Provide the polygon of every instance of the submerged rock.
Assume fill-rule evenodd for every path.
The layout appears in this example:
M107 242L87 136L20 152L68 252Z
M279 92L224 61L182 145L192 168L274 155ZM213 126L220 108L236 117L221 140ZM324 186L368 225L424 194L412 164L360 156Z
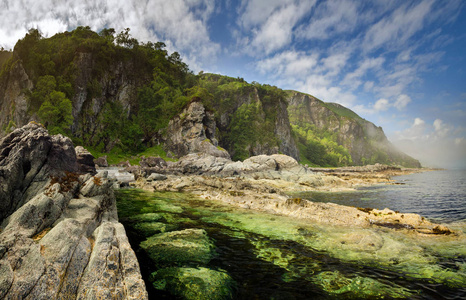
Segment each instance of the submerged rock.
M192 263L197 264L207 264L214 256L214 245L210 240L204 229L186 229L181 231L176 231L155 235L149 238L140 244L141 248L145 250L151 259L158 265L184 265Z
M214 300L221 300L232 299L233 294L232 289L234 282L232 278L225 272L217 271L202 267L197 268L165 268L151 274L151 278L153 285L156 289L169 291L171 293L184 299L191 300L205 299Z
M51 137L44 128L35 124L31 124L16 130L0 142L0 201L1 205L0 260L0 298L17 299L75 298L80 299L100 298L127 299L147 299L147 294L139 269L138 261L129 243L123 226L118 222L114 195L110 183L106 178L89 174L78 174L80 169L71 140L60 135Z
M370 278L357 276L352 278L345 276L338 271L331 272L330 270L325 272L322 272L313 277L312 281L316 284L320 286L326 291L331 294L341 295L345 295L349 298L367 298L371 297L382 298L388 297L393 298L405 298L413 296L416 292L407 289L400 286L390 286Z

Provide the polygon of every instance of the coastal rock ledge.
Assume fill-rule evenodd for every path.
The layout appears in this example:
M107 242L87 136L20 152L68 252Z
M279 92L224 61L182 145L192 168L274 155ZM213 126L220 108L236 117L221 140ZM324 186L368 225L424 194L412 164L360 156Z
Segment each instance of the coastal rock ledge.
M118 220L115 200L111 186L104 172L93 176L92 166L83 166L86 160L78 160L71 140L60 135L50 136L45 128L37 124L31 123L21 128L17 129L0 141L0 299L147 299L148 297L135 254L129 243L123 226Z

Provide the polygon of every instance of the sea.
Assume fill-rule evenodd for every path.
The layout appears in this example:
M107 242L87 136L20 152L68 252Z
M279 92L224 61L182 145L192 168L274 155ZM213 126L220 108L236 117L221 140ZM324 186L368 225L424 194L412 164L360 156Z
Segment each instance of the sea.
M466 221L466 170L439 170L392 177L394 181L392 185L383 184L367 187L360 188L353 192L315 192L301 193L300 197L317 202L328 202L357 207L382 209L387 208L405 213L417 213L433 222L442 223L446 223Z
M134 189L123 189L116 192L119 219L124 225L130 242L137 255L150 299L207 299L205 293L189 298L184 294L212 288L209 282L190 277L169 283L169 278L157 278L159 272L165 268L179 267L176 263L165 265L157 265L140 246L141 242L158 234L163 235L166 228L187 229L203 229L215 245L215 256L208 264L189 266L196 269L202 267L228 274L234 281L228 299L262 299L266 300L319 299L466 299L466 243L464 238L459 239L439 236L423 236L385 228L344 228L328 225L322 226L297 219L226 206L212 201L198 199L182 193L155 193ZM393 185L378 185L361 188L355 191L339 193L302 193L298 196L314 201L331 202L346 205L381 209L388 208L405 213L417 213L435 222L446 223L449 227L466 233L466 171L452 170L440 170L395 177Z

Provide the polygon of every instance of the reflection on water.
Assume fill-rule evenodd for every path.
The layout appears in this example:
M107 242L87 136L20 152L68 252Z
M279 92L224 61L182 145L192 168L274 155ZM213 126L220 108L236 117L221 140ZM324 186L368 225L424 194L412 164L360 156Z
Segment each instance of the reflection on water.
M359 207L368 207L380 209L388 208L406 213L417 213L431 220L439 222L443 222L466 221L466 171L462 170L446 171L435 171L402 176L398 176L393 178L399 185L380 185L362 188L357 191L353 192L332 193L326 192L313 192L299 193L299 197L311 200L317 202L331 202L344 205Z
M430 238L426 240L384 228L356 229L309 224L305 221L230 207L213 202L195 199L186 194L168 193L150 193L137 190L123 190L116 193L120 221L124 224L133 247L136 251L152 299L178 299L169 292L160 289L160 281L155 284L159 289L153 288L149 276L159 268L138 245L156 232L179 231L189 228L204 229L215 246L215 256L208 263L197 266L202 270L206 269L227 273L235 282L231 292L234 299L380 299L404 298L415 299L463 299L466 295L466 250L463 241L452 241L445 237Z

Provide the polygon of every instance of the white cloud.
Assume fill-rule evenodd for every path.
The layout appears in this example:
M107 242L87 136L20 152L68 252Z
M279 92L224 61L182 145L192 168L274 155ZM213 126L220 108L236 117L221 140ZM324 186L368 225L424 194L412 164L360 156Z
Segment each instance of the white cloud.
M374 58L367 58L362 61L357 69L350 73L347 73L342 83L349 86L353 89L359 87L363 82L359 79L366 75L368 71L373 70L377 71L380 70L385 60L383 57L378 57Z
M272 14L276 9L278 9L284 5L289 4L294 2L294 0L243 0L241 5L240 12L240 16L238 20L239 24L245 29L250 29L257 26L262 25Z
M397 132L389 138L400 150L420 160L424 166L455 168L462 167L466 167L466 144L464 136L455 136L451 133L461 134L461 130L443 122L442 120L437 119L430 125L420 118L416 118L412 126L402 131Z
M315 54L309 56L302 52L290 51L286 51L264 60L259 61L256 66L259 71L263 74L271 73L274 76L302 77L312 72L312 68L316 66L318 61L318 56Z
M390 104L388 100L383 98L376 101L376 103L374 105L374 109L377 111L387 111L390 106Z
M411 102L411 98L407 95L405 94L403 94L399 96L394 104L394 105L398 110L402 110L403 109Z
M330 1L322 2L316 9L314 13L314 17L310 19L309 24L300 27L297 33L297 37L308 39L326 39L331 37L335 34L349 32L354 30L359 19L358 10L358 2L345 0L336 0L334 1Z
M184 59L196 64L200 62L212 62L220 51L220 46L210 40L207 22L215 10L215 2L211 0L176 0L168 1L158 0L140 1L136 0L120 1L116 0L78 1L65 0L61 1L46 0L42 1L28 0L19 1L13 0L4 0L0 5L0 40L9 48L32 27L37 28L47 36L79 26L89 26L94 30L99 30L105 27L113 27L118 32L129 26L132 35L142 41L162 41L166 43L168 50L182 52Z
M451 127L443 122L441 119L436 119L433 123L434 128L435 130L435 134L440 137L444 137L447 136L451 129Z
M465 138L461 137L462 138L455 138L455 145L459 146L462 145L466 144L465 142Z
M423 126L425 125L425 121L420 118L415 118L414 122L413 127L416 126Z
M283 48L293 40L293 30L296 25L314 5L315 1L298 0L276 1L266 1L257 0L253 1L249 1L247 5L243 4L244 10L240 17L240 24L246 32L252 32L252 38L245 37L240 41L247 52L254 56L266 54L267 55Z
M372 51L384 45L390 44L390 47L398 47L402 46L416 33L422 29L427 17L428 17L431 12L434 2L433 0L425 0L427 1L417 2L417 5L413 5L405 4L394 11L391 15L380 20L369 29L365 35L363 44L363 48L367 51Z

